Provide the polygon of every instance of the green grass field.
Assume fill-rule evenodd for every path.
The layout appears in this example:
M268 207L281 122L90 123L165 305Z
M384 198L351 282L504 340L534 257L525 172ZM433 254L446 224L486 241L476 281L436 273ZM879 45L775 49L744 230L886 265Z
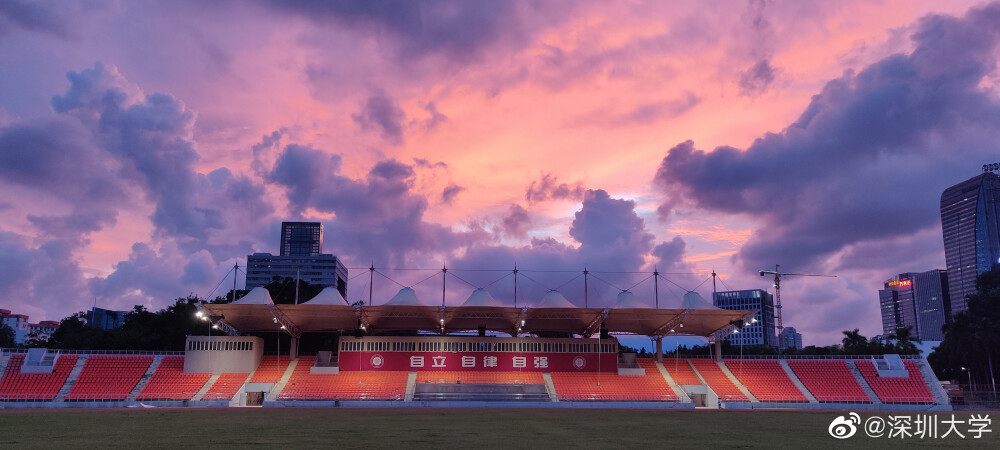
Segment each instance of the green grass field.
M590 409L555 409L409 408L405 409L285 408L191 409L59 409L0 410L0 448L173 448L246 447L271 448L521 448L802 448L806 447L876 448L1000 448L1000 432L985 433L983 438L907 439L870 438L862 431L844 442L830 437L827 430L832 420L845 412L731 411L674 411ZM968 420L969 412L955 412L956 418ZM876 414L886 418L889 412ZM995 422L989 429L1000 428Z

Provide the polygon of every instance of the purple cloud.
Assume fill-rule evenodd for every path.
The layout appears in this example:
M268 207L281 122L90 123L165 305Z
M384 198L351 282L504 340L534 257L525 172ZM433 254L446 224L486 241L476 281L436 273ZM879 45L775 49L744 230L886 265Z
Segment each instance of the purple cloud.
M283 1L267 1L276 10L300 15L320 24L331 23L348 26L389 38L395 45L398 58L403 61L433 55L442 55L454 61L467 61L482 58L482 50L502 40L523 36L515 2L470 2L451 0L353 0L330 2L318 2L309 0Z
M393 145L399 145L403 143L404 137L404 131L405 113L394 100L383 93L376 93L368 98L365 104L357 114L352 114L351 117L364 131L375 130L379 131L382 138Z
M461 186L454 184L450 184L442 190L441 198L441 202L446 204L450 204L458 194L465 190L465 188Z
M503 235L519 238L526 238L532 222L529 212L521 206L516 204L512 204L509 209L506 215L502 218L500 226Z
M686 202L709 211L757 216L765 222L739 251L737 258L749 269L771 266L776 262L803 269L814 266L848 248L858 252L866 242L913 234L938 225L937 200L945 187L974 175L979 163L993 157L988 150L998 137L996 132L981 134L1000 118L1000 105L979 87L980 80L996 66L995 51L1000 29L1000 3L971 10L965 18L931 16L924 19L912 37L917 47L910 55L892 55L855 74L849 73L828 83L795 122L780 133L763 136L744 151L722 146L711 152L696 149L690 140L675 146L662 161L654 181L666 197L660 213ZM968 142L970 135L987 141Z
M778 70L771 65L769 60L763 59L754 64L754 65L740 74L739 84L741 95L749 96L753 96L761 94L765 92L775 80Z
M0 36L4 35L8 27L16 26L26 30L34 31L55 36L64 39L68 38L71 34L68 20L61 14L54 10L47 7L46 3L17 0L6 0L0 3ZM55 8L60 10L63 8Z
M572 184L566 183L559 183L557 177L547 172L539 179L531 182L525 193L525 199L529 204L533 204L549 200L561 200L565 199L574 200L580 200L584 198L585 189L581 183L577 182Z

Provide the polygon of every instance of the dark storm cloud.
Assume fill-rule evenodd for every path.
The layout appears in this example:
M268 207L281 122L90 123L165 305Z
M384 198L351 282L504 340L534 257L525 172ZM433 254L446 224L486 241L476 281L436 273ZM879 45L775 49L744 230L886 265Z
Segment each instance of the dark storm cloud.
M423 107L431 117L423 122L424 128L429 131L434 130L438 126L448 120L447 116L439 112L434 102L432 101L422 105Z
M47 6L56 6L52 3L17 0L5 0L0 2L0 38L4 35L12 25L27 30L39 32L62 38L68 38L70 34L69 22L59 13Z
M638 270L644 263L643 256L649 253L653 246L654 236L646 230L644 221L635 212L635 201L611 198L607 192L602 190L590 190L585 193L582 208L575 214L575 218L569 231L570 235L581 244L579 249L580 257L591 267L606 270Z
M740 74L739 85L741 94L751 96L766 92L775 79L777 70L771 65L769 60L765 59L759 61L751 67Z
M662 271L675 269L683 264L683 258L686 248L686 244L684 240L676 235L670 242L663 242L655 246L652 253L658 259L658 268Z
M373 130L379 131L382 138L394 145L402 144L404 139L404 131L405 113L394 100L384 93L377 93L369 97L358 113L350 115L352 119L365 131Z
M763 0L749 0L741 20L745 28L744 45L748 45L747 56L754 62L752 66L741 71L738 83L741 95L752 97L766 92L776 78L779 70L770 64L774 53L774 30L766 14L767 3Z
M269 134L262 136L261 141L255 144L251 147L253 158L251 165L252 170L258 175L263 177L270 170L273 163L269 158L272 158L272 154L280 150L280 143L286 131L284 128L276 130Z
M684 245L679 238L658 247L660 255L653 249L654 236L646 230L644 221L635 213L635 203L628 200L613 198L604 190L590 190L585 193L581 209L576 213L569 233L581 245L574 247L550 238L533 238L527 246L510 246L478 244L473 246L460 258L454 261L454 267L481 269L492 269L517 266L525 272L519 283L518 301L534 304L549 290L562 286L559 290L572 302L580 306L584 305L582 272L585 267L593 272L589 287L591 306L612 306L619 291L649 278L649 273L625 273L644 269L646 255L660 256L665 264L678 262ZM509 218L513 227L524 227L522 221L531 219L519 205L513 205L503 221L506 227ZM510 303L513 297L512 279L490 288L496 297ZM636 294L646 296L652 304L652 286L650 282L635 289ZM476 273L463 276L476 277ZM482 275L483 282L489 277Z
M0 271L0 283L4 286L6 298L14 301L15 306L18 300L29 300L23 303L29 310L17 310L18 313L31 315L33 320L37 320L48 311L64 311L67 304L79 304L86 300L87 295L82 273L76 264L72 253L75 243L57 239L44 242L39 247L31 247L27 241L12 233L0 229L0 265L4 270ZM60 319L50 315L48 319Z
M427 199L413 191L416 175L413 167L393 159L377 162L362 180L352 179L340 173L340 157L307 147L288 145L278 159L267 180L287 188L289 204L295 212L300 213L309 207L323 213L334 213L337 219L326 225L326 232L330 237L331 247L360 261L374 260L401 266L412 258L426 257L432 258L437 254L445 254L469 242L473 235L484 238L484 232L456 233L446 226L425 222L424 217L428 204Z
M39 195L42 202L49 201L48 195L69 206L69 214L29 213L24 217L40 231L32 243L7 239L5 253L9 263L31 267L37 274L28 277L31 285L19 286L18 296L44 306L40 313L63 313L92 303L95 294L106 307L129 309L133 304L150 304L150 299L171 299L185 294L181 277L192 283L204 282L218 260L222 262L236 254L247 254L253 247L245 236L253 236L258 222L274 214L272 207L264 199L264 187L243 175L221 168L204 175L194 169L199 157L192 138L195 114L170 95L156 93L147 95L126 80L114 66L97 64L94 68L67 74L71 85L64 94L54 96L51 102L57 114L53 118L15 122L0 131L0 183L21 186ZM155 227L152 243L134 243L128 260L117 263L109 276L85 279L72 252L86 242L90 234L114 224L120 210L134 204L137 196L143 196L155 205L151 219ZM228 231L220 240L215 232L224 228ZM199 262L185 267L184 259Z
M531 182L525 194L525 200L532 204L548 200L561 200L565 199L576 200L580 200L584 197L585 189L581 183L577 182L572 184L559 182L556 176L547 173L537 180Z
M310 147L292 144L287 146L283 152L279 155L271 172L268 177L270 181L280 184L288 188L288 199L294 213L300 213L309 206L311 197L321 186L327 178L339 172L341 165L341 159L339 155L328 155Z
M363 179L349 178L339 172L339 158L313 148L289 145L278 158L268 180L286 188L289 201L296 212L309 208L320 213L332 213L334 218L324 222L329 249L347 260L366 265L373 260L377 267L426 267L446 260L449 267L497 269L517 264L536 269L581 270L586 266L596 270L629 271L641 269L654 247L654 236L645 229L644 221L635 213L635 202L613 198L603 190L587 191L569 232L580 244L578 248L552 239L533 239L530 245L519 247L496 245L495 236L477 227L465 232L428 222L425 216L428 200L414 191L415 174L413 166L391 159L378 162ZM531 216L524 208L514 205L500 221L498 232L509 236L526 237L530 227ZM535 274L538 281L545 285L558 286L573 276L550 274ZM628 286L631 274L616 282ZM595 286L595 292L618 294ZM383 295L393 295L389 285Z
M521 206L516 204L512 204L507 213L501 220L501 229L502 233L508 236L520 238L525 238L531 226L532 221L529 212Z
M263 195L262 188L253 186L245 177L216 177L210 180L195 171L195 164L200 157L194 146L192 138L195 116L182 102L167 94L157 93L146 95L120 75L115 67L98 63L94 68L68 74L71 85L66 94L54 96L52 102L56 111L77 117L90 130L97 145L110 154L121 167L120 173L125 178L140 185L147 198L156 204L152 219L157 231L168 236L189 238L204 243L213 231L225 228L228 214L224 211L229 203L247 203L246 194ZM240 185L227 187L219 184L224 178ZM216 192L228 192L232 198L219 198Z
M28 219L43 232L75 242L83 242L83 236L114 223L117 215L117 205L125 199L124 191L126 187L107 167L107 156L91 144L89 133L74 120L62 117L19 123L0 130L0 180L37 192L44 193L69 205L71 212L67 215L28 215Z
M96 206L101 203L121 201L121 183L117 182L104 163L105 155L90 143L90 134L74 120L62 116L49 119L20 123L0 129L0 179L52 195L74 203L84 203L90 206Z
M938 224L938 199L944 188L974 175L980 163L995 157L998 138L995 125L1000 117L998 103L978 86L983 77L996 67L995 53L1000 27L1000 4L972 10L963 18L932 16L923 19L912 38L917 46L911 55L892 55L855 74L849 73L828 83L794 123L778 134L766 134L744 151L722 146L709 153L695 148L689 140L669 150L653 180L666 196L660 215L679 205L688 203L707 210L761 217L765 222L741 249L737 257L749 268L762 267L779 262L791 268L813 265L853 244L913 234Z
M516 3L511 1L408 0L355 0L333 1L297 0L264 0L275 9L299 15L318 23L332 22L364 30L371 30L395 40L398 44L398 57L403 60L427 55L440 54L454 60L468 60L481 58L481 51L499 40L514 36L522 36L520 22L517 17Z
M446 204L450 204L455 198L460 193L466 189L461 186L454 184L450 184L442 191L441 198L441 202Z
M113 301L112 306L119 308L127 308L132 305L146 303L144 296L150 296L160 299L172 299L184 294L177 292L181 277L177 271L163 261L164 256L146 243L134 243L127 260L118 262L113 273L104 278L93 278L90 283L93 293L104 301ZM137 290L142 291L138 295L133 292Z

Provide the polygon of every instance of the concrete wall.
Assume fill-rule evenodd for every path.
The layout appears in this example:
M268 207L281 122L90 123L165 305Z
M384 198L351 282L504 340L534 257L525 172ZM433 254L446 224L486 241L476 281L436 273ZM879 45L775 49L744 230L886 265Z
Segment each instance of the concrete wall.
M260 363L263 353L263 341L260 337L202 336L188 336L185 347L185 358L184 373L249 373L254 371Z

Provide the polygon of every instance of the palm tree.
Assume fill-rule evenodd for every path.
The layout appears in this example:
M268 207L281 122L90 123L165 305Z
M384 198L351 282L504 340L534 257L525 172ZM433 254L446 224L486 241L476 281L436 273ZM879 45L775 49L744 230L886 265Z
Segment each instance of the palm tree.
M896 340L895 349L899 354L912 355L919 353L919 350L914 343L922 343L921 339L917 339L912 336L912 326L900 326L890 335L890 339Z
M845 330L843 333L846 337L842 340L842 344L845 354L864 354L868 353L869 347L867 338L859 333L859 329L855 329L850 331Z

